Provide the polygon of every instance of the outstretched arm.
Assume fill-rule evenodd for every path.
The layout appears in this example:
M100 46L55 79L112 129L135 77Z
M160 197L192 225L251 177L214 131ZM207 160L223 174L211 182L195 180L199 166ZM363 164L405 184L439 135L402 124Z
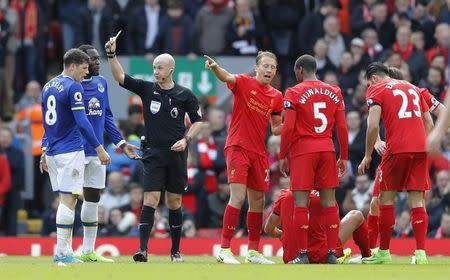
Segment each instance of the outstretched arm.
M109 41L105 44L105 49L108 57L108 61L110 65L111 69L114 79L122 85L124 84L125 74L124 70L123 69L116 56L116 40L119 34L120 34L120 30L119 32L115 37L111 37Z
M220 81L231 84L235 85L236 80L235 76L219 66L212 58L206 55L204 55L205 61L205 68L212 71Z

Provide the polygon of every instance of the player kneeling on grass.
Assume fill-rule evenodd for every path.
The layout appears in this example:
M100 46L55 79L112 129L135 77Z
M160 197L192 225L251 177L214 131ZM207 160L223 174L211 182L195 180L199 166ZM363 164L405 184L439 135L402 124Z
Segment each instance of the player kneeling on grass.
M294 197L292 191L288 190L282 190L278 198L275 202L273 211L269 217L265 225L264 230L269 236L280 238L283 248L283 259L284 263L288 263L297 258L298 254L295 233L295 226L292 218L294 214ZM323 206L321 206L319 194L317 191L312 191L310 195L309 213L308 250L309 263L327 263L328 250L326 229L324 217L322 214ZM336 254L338 263L344 263L350 258L351 250L347 249L343 250L343 246L352 234L354 241L359 248L363 257L370 257L370 252L368 242L368 232L367 225L361 212L356 210L352 210L340 221L339 234L339 239L336 245ZM361 257L350 260L350 262L361 263ZM281 229L277 228L281 224Z

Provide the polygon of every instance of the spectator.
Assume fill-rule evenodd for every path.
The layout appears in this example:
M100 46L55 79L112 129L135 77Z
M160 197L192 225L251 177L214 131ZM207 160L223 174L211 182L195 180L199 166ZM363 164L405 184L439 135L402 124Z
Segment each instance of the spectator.
M428 227L429 231L435 231L439 226L440 222L440 218L445 210L445 204L443 200L444 197L448 192L450 196L450 184L449 186L450 179L450 175L448 170L441 170L436 175L435 183L430 193L426 198L426 204L427 212L429 216L429 223Z
M354 62L354 57L351 52L342 52L340 65L338 73L338 82L342 91L343 95L349 95L352 93L358 82L358 76L359 70L355 67Z
M403 210L396 218L395 224L394 226L392 236L395 237L399 237L404 238L409 237L413 237L413 233L411 224L410 223L410 214L408 210Z
M8 39L10 35L9 26L9 24L4 14L4 8L0 8L0 97L2 97L3 88L5 83L5 66L6 50ZM0 117L4 115L4 114L3 110L7 108L0 108Z
M420 51L425 51L425 44L424 33L421 31L416 31L412 33L411 38L411 42L416 49Z
M136 222L136 218L133 213L128 213L131 215L126 215L118 208L112 208L109 215L108 223L105 228L102 229L102 236L123 236L127 235L131 228Z
M349 44L348 38L340 32L340 22L339 18L333 15L330 15L325 18L324 24L324 28L325 34L323 38L328 46L328 56L331 61L335 67L339 68L342 53L346 50Z
M373 13L373 9L370 8L375 4L376 0L365 0L363 1L352 1L355 3L361 2L357 5L352 5L354 6L349 9L353 11L350 18L350 27L353 35L358 36L365 28L369 27L372 22L374 17ZM387 14L387 8L386 11Z
M357 173L357 169L359 164L362 160L364 156L365 148L365 143L366 133L365 129L361 127L361 114L357 111L348 111L346 117L348 130L349 160L350 165L351 163L351 168L349 171L351 177L355 177Z
M443 81L444 75L442 70L437 67L432 66L428 69L428 73L426 79L420 81L419 86L424 88L428 88L431 94L438 100L444 100L445 95L445 91L443 85Z
M145 135L145 128L143 124L143 110L141 105L139 105L135 104L128 107L128 119L119 126L124 130L124 135L126 136L135 135L139 137L139 138L144 135Z
M396 37L396 41L393 46L393 51L400 53L402 60L407 63L410 69L413 79L414 83L416 83L426 76L427 61L423 52L419 50L417 50L411 42L411 30L406 27L400 27L397 31Z
M356 176L355 181L355 187L350 191L346 191L346 196L342 204L342 211L344 214L349 212L352 210L356 209L362 212L366 216L369 210L370 203L372 195L372 191L370 177L366 174Z
M24 159L23 152L12 145L13 138L13 134L12 130L6 127L0 127L0 150L2 150L8 161L11 173L11 187L9 191L6 195L5 203L3 209L3 218L5 221L7 228L6 234L15 236L17 233L17 212L22 203L20 195L20 191L23 190L24 184ZM36 216L29 215L36 218L40 216L38 212Z
M228 0L208 0L207 4L199 11L195 19L194 28L194 40L197 44L196 49L199 54L217 55L225 53L227 27L230 23L233 17L233 11L227 7Z
M418 32L421 32L424 37L424 48L426 49L430 48L433 44L434 38L433 40L433 35L435 28L435 23L433 18L429 12L427 6L429 2L428 0L415 0L415 6L413 12L413 19L419 24L419 28Z
M450 44L450 27L448 23L441 23L436 26L434 36L436 40L436 45L427 51L427 59L430 64L434 56L439 55L437 54L442 55L445 59L445 65L447 65L448 61L448 55Z
M194 53L193 42L193 22L191 18L184 13L182 0L167 0L167 14L163 16L160 22L158 32L152 49L156 54L167 53L174 55L188 56L188 58L192 59L196 57Z
M121 207L120 210L124 213L130 212L134 214L136 218L137 222L138 221L141 213L141 211L143 200L143 187L138 183L130 183L128 189L129 187L129 191L130 203L126 205Z
M15 10L18 16L16 37L17 41L16 64L15 74L16 82L15 91L16 95L14 99L17 101L22 97L18 94L24 92L24 88L27 82L31 80L39 80L41 74L38 70L38 66L40 66L46 61L40 56L39 49L39 44L41 43L44 24L44 16L37 1L33 0L13 0L11 3L11 8Z
M143 0L111 0L109 2L111 7L113 19L113 23L114 29L113 34L117 34L122 29L121 40L118 40L117 43L116 52L122 55L131 55L131 54L128 48L129 41L134 39L130 37L128 24L133 15L134 10L138 7L143 5Z
M437 18L437 22L441 23L450 24L450 4L448 0L446 0L444 4L440 7L440 12L438 17ZM442 2L441 0L440 2Z
M130 40L128 40L128 50L130 55L143 55L150 54L153 47L164 11L159 4L159 0L145 0L145 4L137 7L132 12L128 22L128 33ZM147 55L146 57L149 61L153 60L152 55Z
M330 71L335 71L337 70L333 63L331 61L328 56L328 46L324 39L318 39L314 45L314 57L316 61L317 65L317 75L319 79L323 79L323 78L325 74L326 73Z
M378 38L378 33L372 28L367 28L366 30L365 28L361 34L362 39L364 40L366 53L368 54L372 62L378 59L383 50L383 46L379 43Z
M365 52L365 48L364 41L360 38L356 37L351 40L350 47L350 52L353 58L353 66L354 70L356 73L356 77L360 70L366 69L371 60L370 56Z
M33 80L33 81L28 82L25 89L25 92L19 102L17 103L16 108L16 112L18 112L25 109L37 104L41 105L42 100L41 97L41 92L42 88L38 81Z
M445 71L447 67L445 60L445 57L439 54L438 54L434 56L431 61L430 66L433 66L438 68L442 71Z
M43 236L56 237L56 213L59 203L59 196L55 195L51 203L50 208L44 211L43 215L42 216L42 224L41 231L40 235Z
M75 27L79 18L79 8L82 4L82 0L67 0L63 1L57 1L57 16L58 20L61 24L61 29L62 27L61 33L62 37L63 49L64 53L71 48L75 47Z
M387 6L384 1L378 1L370 8L370 12L373 17L373 19L370 23L368 27L374 28L378 34L380 44L386 49L390 48L393 43L395 39L395 27L388 16Z
M268 140L267 145L269 168L270 175L269 176L269 192L273 192L273 187L278 186L281 175L279 163L279 154L280 150L281 138L280 136L271 135Z
M323 81L324 82L330 85L335 86L339 86L339 83L338 78L336 72L332 71L329 71L324 74Z
M224 175L220 175L218 181L218 191L214 193L209 194L207 201L208 205L209 213L208 227L213 228L221 228L222 226L223 215L230 196L230 190L227 181L227 177Z
M208 115L207 113L208 120L210 124L210 128L212 129L212 136L217 143L224 142L226 138L227 134L226 119L226 115L224 111L220 108L215 106L210 106L208 109Z
M326 17L331 15L336 16L341 7L339 1L333 0L325 0L321 5L317 12L312 13L308 14L300 21L297 32L297 39L296 44L299 50L298 52L301 56L301 54L309 54L313 53L313 49L314 45L317 40L325 35L323 24Z
M105 0L89 0L87 5L82 6L78 12L80 17L76 20L75 33L75 38L76 45L89 44L94 46L98 50L104 52L104 45L113 34L114 29L113 24L112 11L110 5L106 5Z
M101 196L99 203L101 206L105 208L107 215L109 215L110 210L114 208L119 208L126 205L130 203L130 198L129 194L126 190L123 175L119 172L110 172L107 177L107 187L104 192Z
M450 213L449 211L445 211L447 212L444 212L441 218L441 221L440 226L436 231L431 233L431 237L433 237L437 239L448 238L450 238Z
M236 13L228 28L227 35L227 44L233 55L254 55L262 48L262 44L264 33L264 26L261 18L256 14L251 11L249 4L249 0L236 0Z

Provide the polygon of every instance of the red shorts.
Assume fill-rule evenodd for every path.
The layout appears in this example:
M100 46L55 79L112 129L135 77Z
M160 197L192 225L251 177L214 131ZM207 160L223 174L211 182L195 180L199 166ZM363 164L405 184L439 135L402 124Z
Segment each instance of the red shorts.
M339 184L338 177L335 152L328 151L326 152L322 152L310 153L297 156L290 159L291 190L300 190L302 191L318 189L336 188Z
M327 241L323 240L321 246L318 246L308 247L308 256L310 263L315 264L323 264L327 263L328 259L328 250ZM338 238L336 250L336 255L338 258L342 256L343 255L338 253L343 251L343 246L340 240ZM314 244L317 245L321 245L318 243Z
M399 191L424 191L429 189L430 185L428 172L427 153L401 153L399 154L390 154L382 157L382 161L378 169L373 194L377 194L376 190L378 187L378 195L380 190L385 191L390 191L394 190Z
M225 149L224 153L225 153L227 168L228 183L237 183L246 185L247 187L257 191L267 191L269 187L269 166L267 157L247 150L239 146L230 146Z

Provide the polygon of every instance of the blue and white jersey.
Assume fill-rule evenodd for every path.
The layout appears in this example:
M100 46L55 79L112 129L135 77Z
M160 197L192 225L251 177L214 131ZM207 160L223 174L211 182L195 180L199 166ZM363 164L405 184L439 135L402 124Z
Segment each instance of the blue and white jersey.
M43 141L43 147L46 147L46 155L54 155L83 150L83 145L84 141L77 126L73 112L79 110L84 110L83 91L81 84L77 82L70 77L63 75L58 75L52 79L43 87L42 94L42 108L44 124L45 134Z
M89 121L93 127L95 135L101 144L104 145L104 132L106 131L112 142L117 146L119 146L125 142L117 128L109 105L108 93L108 89L106 81L103 76L93 76L89 79L83 80L81 84L84 90L84 95L83 93L85 111ZM94 147L86 141L84 145L85 156L96 156L97 154Z

